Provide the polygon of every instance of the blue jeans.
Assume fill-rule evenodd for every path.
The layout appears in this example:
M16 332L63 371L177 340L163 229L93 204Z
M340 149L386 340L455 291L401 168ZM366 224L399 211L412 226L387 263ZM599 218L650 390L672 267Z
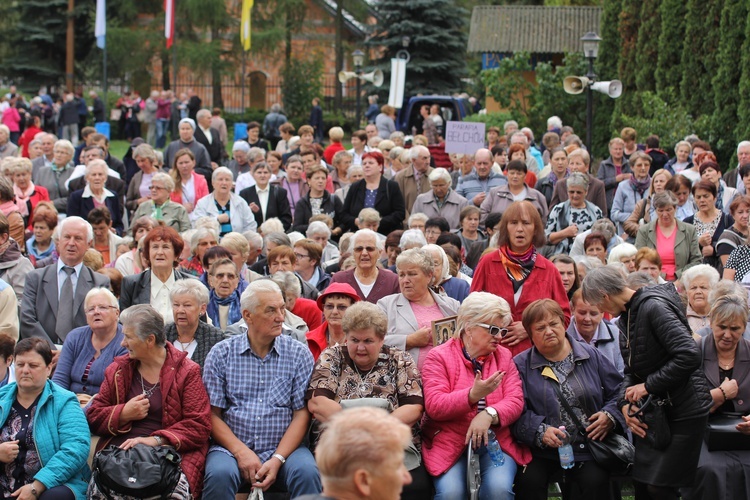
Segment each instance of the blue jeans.
M482 500L505 500L514 498L513 487L514 479L517 467L513 459L506 454L504 464L499 467L494 467L485 447L483 446L477 450L480 459L481 485L478 496ZM467 496L467 455L465 451L448 471L434 479L435 493L434 500L464 500Z
M156 123L156 148L161 149L165 147L166 141L166 134L168 129L169 123L169 119L157 118Z
M280 469L275 482L285 486L292 498L308 494L316 494L322 492L322 487L317 467L312 453L305 446L300 446L287 458L286 462ZM214 450L207 454L204 488L202 498L216 500L233 500L243 481L235 458L220 450Z

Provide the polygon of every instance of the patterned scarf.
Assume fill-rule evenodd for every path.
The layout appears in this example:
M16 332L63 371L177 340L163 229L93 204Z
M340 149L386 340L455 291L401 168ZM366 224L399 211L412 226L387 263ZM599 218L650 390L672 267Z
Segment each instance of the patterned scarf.
M631 175L630 183L633 189L637 191L642 198L646 190L648 190L651 184L651 177L647 176L645 179L640 181L636 179L634 175Z
M241 293L238 288L226 298L221 298L216 294L215 290L211 290L209 302L207 308L207 313L216 327L220 329L220 321L219 306L229 306L227 325L231 325L239 321L242 317L240 309L240 295Z
M514 294L518 291L525 281L533 269L537 256L537 251L533 245L525 252L521 254L514 253L507 245L500 247L499 252L500 257L507 274L513 284Z
M469 355L462 338L460 340L463 354L466 359L472 363L474 373L482 373L483 363L489 358L489 354L473 358Z

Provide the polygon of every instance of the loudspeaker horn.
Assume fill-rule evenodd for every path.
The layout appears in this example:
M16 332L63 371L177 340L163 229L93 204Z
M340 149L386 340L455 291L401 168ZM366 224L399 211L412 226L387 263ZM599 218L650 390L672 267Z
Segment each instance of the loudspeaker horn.
M617 80L611 81L604 81L595 83L591 85L592 90L605 94L612 98L618 98L622 93L623 88L621 81Z
M589 80L585 77L569 76L563 79L564 89L566 93L575 95L583 92L589 85Z
M356 78L358 73L345 71L340 71L338 75L338 80L339 78L340 83L344 83L350 79L352 78Z
M383 84L384 80L384 75L381 70L377 69L370 73L364 74L361 76L361 80L371 82L374 86L379 87Z

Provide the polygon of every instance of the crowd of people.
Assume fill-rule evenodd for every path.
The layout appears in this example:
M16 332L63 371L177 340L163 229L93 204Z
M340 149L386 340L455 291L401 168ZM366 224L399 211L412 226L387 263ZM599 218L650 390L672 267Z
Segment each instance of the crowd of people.
M344 146L345 131L333 126L325 149L315 126L293 127L275 106L263 124L248 123L248 140L233 142L229 159L216 116L193 95L178 99L158 91L148 99L178 115L173 142L166 143L167 122L157 114L153 137L143 140L137 127L124 124L132 140L124 159L111 156L107 138L84 126L79 145L41 129L26 146L0 160L0 463L0 486L5 497L53 499L109 498L100 481L91 478L89 454L94 449L172 446L181 457L180 477L170 498L230 499L253 488L286 493L292 498L457 499L470 495L472 473L481 479L479 499L545 499L551 482L560 486L564 499L619 499L620 476L598 460L590 444L618 434L636 445L629 474L638 499L750 497L750 450L710 447L703 439L715 417L736 418L736 441L750 434L749 396L750 330L748 326L750 141L737 145L738 166L722 170L708 144L694 136L678 143L670 160L653 135L643 147L630 127L609 142L609 157L596 164L574 131L554 116L538 145L531 130L512 122L488 129L487 146L470 155L450 155L450 165L436 167L431 148L441 141L441 125L426 108L424 134L408 136L387 126L388 106ZM558 449L572 443L574 465L560 463ZM646 424L661 415L662 426Z

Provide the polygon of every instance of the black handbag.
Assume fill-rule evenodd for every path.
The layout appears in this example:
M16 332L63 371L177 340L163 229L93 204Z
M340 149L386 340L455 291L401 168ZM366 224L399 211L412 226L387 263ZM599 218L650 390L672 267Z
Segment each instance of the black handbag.
M585 428L579 421L569 404L562 394L561 390L558 384L551 382L556 393L560 403L575 423L578 430L581 435L586 437L589 450L592 456L599 466L613 474L620 475L625 475L629 474L635 459L635 449L632 443L625 437L612 431L609 432L604 439L600 441L588 438Z
M670 404L669 400L661 398L650 393L646 399L638 402L636 411L632 411L633 407L631 404L628 408L628 416L637 419L648 426L645 439L654 450L663 450L667 448L671 442L671 433L666 414L665 405Z
M708 421L707 444L709 451L719 451L750 450L750 436L743 434L736 429L737 424L744 422L741 413L727 412L711 416Z
M153 447L142 444L138 444L127 450L111 445L96 454L93 463L93 479L101 492L106 496L110 494L131 496L138 498L143 498L159 496L163 499L167 498L173 491L179 482L181 474L180 462L181 458L174 448L167 446L161 446Z

